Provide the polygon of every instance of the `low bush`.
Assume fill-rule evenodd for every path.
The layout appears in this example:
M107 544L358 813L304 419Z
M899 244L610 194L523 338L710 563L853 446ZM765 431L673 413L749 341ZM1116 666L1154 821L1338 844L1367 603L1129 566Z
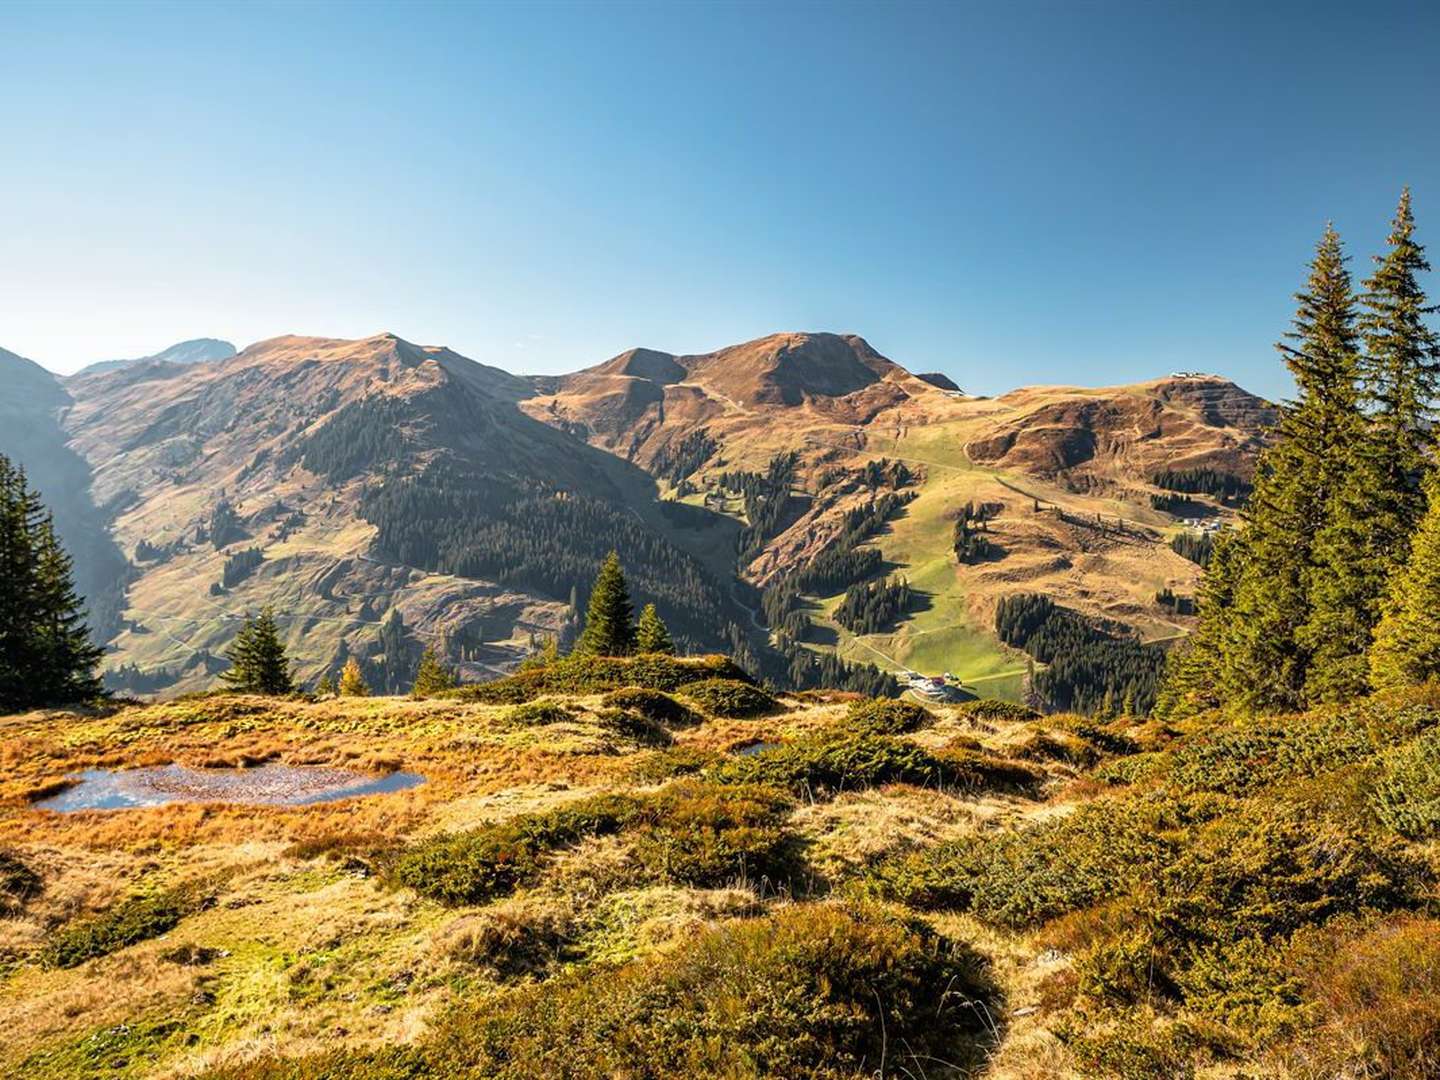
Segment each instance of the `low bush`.
M493 681L460 687L439 696L499 704L513 704L528 701L547 693L583 694L633 687L672 692L687 683L713 678L750 682L749 676L726 656L678 657L658 654L632 657L572 656Z
M672 747L639 757L630 768L629 776L634 782L642 784L654 784L682 776L694 775L714 766L723 760L723 756L713 751L701 750L686 746L672 746Z
M572 940L574 929L574 913L572 905L549 901L528 900L521 902L511 900L495 905L477 914L461 916L443 929L436 941L436 950L448 958L488 969L505 978L544 972Z
M1107 800L1081 808L1073 814L1018 831L970 836L886 859L870 870L866 886L875 894L924 910L972 910L983 919L1010 927L1028 927L1124 893L1150 878L1174 855L1175 848L1162 817L1153 807Z
M1324 960L1309 972L1307 996L1318 1002L1321 1012L1319 1035L1306 1033L1296 1056L1314 1069L1314 1075L1384 1077L1388 1080L1429 1080L1440 1075L1440 920L1404 916L1380 925L1324 953Z
M953 714L959 718L981 720L989 722L1023 722L1041 719L1043 714L1032 708L1007 701L990 699L976 699L956 705L953 709Z
M713 776L721 783L758 784L782 789L798 795L820 795L896 782L938 786L947 778L946 769L934 755L911 742L888 736L837 737L822 735L775 746L752 755L730 759L713 770Z
M632 686L610 692L602 698L602 706L633 712L656 724L669 728L688 727L699 723L702 717L672 696L662 691Z
M869 699L852 703L840 725L846 730L864 734L894 735L917 731L934 723L935 716L931 711L916 703L892 699Z
M659 880L704 887L724 885L737 880L784 882L791 877L795 862L783 823L790 810L790 800L772 789L752 786L726 786L689 780L670 785L648 800L636 832L636 857L649 873Z
M1413 840L1426 840L1440 836L1440 728L1436 728L1386 754L1371 799L1373 811L1383 823L1403 836Z
M711 678L683 684L678 690L681 695L694 702L706 713L714 717L729 718L749 718L773 712L777 706L776 700L765 691L747 682L726 678Z
M185 916L201 906L202 898L193 888L179 888L147 896L137 896L124 900L104 913L69 924L55 933L42 950L42 961L49 967L72 968L86 961L170 932Z
M390 872L396 882L442 903L453 905L480 904L507 894L539 872L544 854L556 849L571 846L588 837L618 833L640 811L637 800L623 795L604 795L573 802L546 812L525 815L465 832L445 834L418 843L397 858Z
M539 699L515 705L504 713L504 719L510 723L527 726L543 726L572 721L576 718L568 707L558 702L547 699Z
M1027 760L1060 762L1082 768L1093 766L1100 760L1100 754L1088 742L1068 732L1043 730L1034 732L1014 749L1016 756Z
M962 1066L976 1062L986 1042L982 1004L995 996L979 959L970 949L942 940L921 925L869 910L826 905L795 905L768 917L725 924L676 951L606 971L585 971L458 1010L444 1020L425 1057L435 1074L486 1076L497 1080L637 1078L785 1077L848 1080L869 1077L887 1054Z
M1000 1006L982 960L967 946L940 938L923 925L870 907L809 904L785 907L768 917L725 923L675 950L610 968L588 968L464 1004L439 1017L430 1036L413 1048L331 1052L298 1059L264 1059L222 1068L206 1075L209 1080L417 1080L421 1077L484 1077L488 1080L709 1080L714 1077L790 1077L814 1080L867 1080L883 1062L901 1060L965 1069L978 1064L993 1038L987 1020Z
M603 709L598 716L601 726L629 741L643 747L667 747L673 743L673 737L666 728L638 713L621 709Z
M11 913L23 907L25 903L39 895L43 890L43 882L40 876L16 854L0 850L0 913Z

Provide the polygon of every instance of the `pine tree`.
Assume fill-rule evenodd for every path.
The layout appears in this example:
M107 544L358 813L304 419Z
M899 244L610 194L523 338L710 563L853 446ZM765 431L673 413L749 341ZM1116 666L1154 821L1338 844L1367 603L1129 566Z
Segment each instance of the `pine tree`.
M347 661L342 671L338 691L340 696L353 696L360 697L369 696L370 690L356 657L351 656Z
M73 589L71 562L56 538L51 517L21 471L0 454L0 712L68 704L97 696L103 691L94 671L102 653L89 642L82 614L82 602Z
M68 703L92 699L102 694L102 684L95 671L104 651L91 643L83 612L83 600L76 594L73 583L73 563L56 536L51 515L47 511L37 529L37 605L34 613L44 665L36 674L41 682L36 692L47 702Z
M1332 505L1332 514L1315 544L1317 568L1312 602L1315 610L1302 636L1314 654L1305 689L1311 701L1340 701L1364 692L1370 683L1368 654L1388 582L1408 557L1410 539L1425 512L1424 476L1432 441L1433 400L1440 381L1440 344L1423 319L1431 311L1417 276L1428 269L1423 247L1416 242L1409 190L1404 190L1388 240L1390 247L1367 282L1359 324L1365 347L1361 368L1370 419L1369 429L1344 464L1346 479Z
M1297 384L1297 399L1283 405L1270 444L1257 462L1254 490L1246 506L1246 545L1229 619L1233 632L1222 642L1218 674L1227 701L1260 711L1301 708L1311 655L1302 633L1311 616L1310 595L1316 581L1315 538L1327 521L1350 458L1364 433L1359 401L1355 300L1340 237L1327 225L1311 263L1306 289L1295 296L1299 306L1287 341L1277 345Z
M412 690L412 697L422 697L454 688L457 681L452 670L441 663L433 647L427 647L423 652Z
M580 654L616 656L628 655L635 650L635 629L632 622L633 609L618 553L612 551L605 560L593 586L588 605L585 626L574 651Z
M1433 471L1427 476L1428 510L1412 540L1409 559L1390 579L1381 620L1376 629L1369 659L1371 684L1376 688L1402 686L1440 677L1440 560L1440 475Z
M293 692L294 682L287 653L278 632L271 609L267 607L256 617L246 619L226 655L231 664L231 669L221 674L223 680L239 691L267 695L281 695Z
M664 654L674 654L675 646L667 628L661 619L653 603L649 603L643 608L636 627L636 651L643 654L659 653Z
M326 672L321 678L317 684L315 690L316 696L335 696L337 692L335 682L330 673Z
M1165 669L1153 713L1161 721L1179 720L1219 706L1222 701L1219 673L1234 631L1233 603L1235 588L1246 559L1244 532L1229 530L1219 535L1197 592L1199 625L1189 639L1173 647L1166 658Z

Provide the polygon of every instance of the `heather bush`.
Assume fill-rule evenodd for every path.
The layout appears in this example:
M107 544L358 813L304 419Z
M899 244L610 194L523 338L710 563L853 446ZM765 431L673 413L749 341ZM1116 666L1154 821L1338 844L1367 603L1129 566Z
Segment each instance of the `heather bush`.
M710 678L684 684L678 689L680 694L696 704L708 715L723 718L749 718L773 712L777 706L776 700L765 691L749 683L727 678Z

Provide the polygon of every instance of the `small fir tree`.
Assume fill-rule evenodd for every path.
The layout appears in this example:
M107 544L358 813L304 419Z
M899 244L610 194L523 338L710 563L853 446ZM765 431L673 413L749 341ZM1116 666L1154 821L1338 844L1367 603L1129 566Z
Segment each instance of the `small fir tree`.
M226 655L232 667L220 676L235 689L243 692L270 695L281 695L293 692L294 684L290 662L271 610L268 606L256 617L246 619Z
M102 689L94 670L103 652L90 643L83 619L83 600L74 592L71 561L54 532L53 519L27 481L24 472L0 454L0 712L68 704L100 696Z
M651 653L658 654L674 654L675 647L667 627L661 619L653 603L649 603L643 608L636 627L636 651L643 654Z
M618 553L612 551L605 560L593 586L587 610L585 625L575 650L579 654L589 655L623 656L631 654L635 647L635 629L633 625L633 609Z
M1381 620L1377 627L1369 659L1371 682L1377 688L1402 686L1440 677L1440 560L1440 476L1432 470L1426 485L1430 496L1428 510L1412 540L1409 559L1391 578Z
M319 696L335 696L337 692L335 682L328 671L321 678L316 686L315 693Z
M422 655L412 690L412 697L422 697L454 688L457 682L454 672L440 661L433 647L426 647Z
M370 690L357 659L352 656L347 661L342 671L339 686L339 696L351 696L360 697L369 696Z

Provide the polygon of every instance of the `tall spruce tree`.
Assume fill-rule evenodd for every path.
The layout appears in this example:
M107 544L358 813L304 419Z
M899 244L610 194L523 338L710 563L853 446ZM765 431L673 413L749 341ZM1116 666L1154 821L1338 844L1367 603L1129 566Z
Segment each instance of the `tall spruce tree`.
M1255 710L1297 709L1303 705L1311 654L1302 633L1311 617L1310 595L1316 581L1315 539L1328 520L1348 462L1364 433L1359 401L1359 364L1355 301L1341 240L1329 225L1318 243L1288 339L1277 346L1297 385L1296 399L1283 405L1270 444L1257 462L1254 490L1246 505L1246 542L1217 673L1226 700Z
M1376 628L1369 658L1371 684L1376 688L1402 686L1440 677L1440 581L1440 475L1433 470L1427 478L1428 510L1411 542L1409 558L1390 580L1380 622Z
M220 677L235 689L243 692L270 695L290 694L295 688L290 663L271 610L267 606L258 616L246 619L226 655L232 667Z
M673 654L675 650L674 643L665 624L661 619L654 604L650 603L643 608L636 627L636 651L643 654Z
M574 651L581 654L619 656L633 654L635 647L635 629L633 623L633 608L618 554L613 550L605 560L598 574L590 596L584 629Z
M1300 636L1312 653L1305 694L1311 702L1345 700L1369 688L1369 651L1388 582L1408 558L1410 540L1425 512L1424 477L1433 440L1431 429L1435 394L1440 382L1440 344L1424 319L1432 311L1417 276L1430 268L1416 239L1409 189L1402 194L1388 241L1389 249L1367 282L1359 325L1365 347L1360 369L1371 423L1344 463L1345 477L1317 543L1311 619Z
M51 517L19 468L0 454L0 711L69 704L99 696L102 686L94 672L103 652L90 643L82 612L83 602L74 591L71 561L57 539Z

